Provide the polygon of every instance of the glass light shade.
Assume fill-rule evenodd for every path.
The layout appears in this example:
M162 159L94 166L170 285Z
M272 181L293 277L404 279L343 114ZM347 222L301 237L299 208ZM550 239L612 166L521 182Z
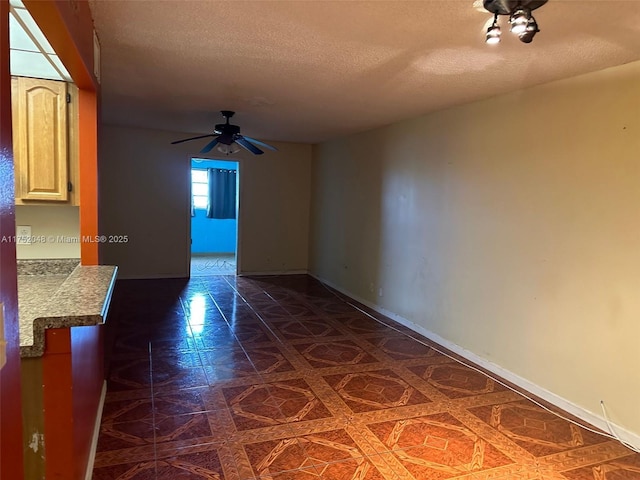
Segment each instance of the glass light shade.
M511 27L511 31L515 34L519 34L523 33L526 29L529 21L530 16L530 12L526 9L522 7L518 7L511 15L509 20Z
M220 144L216 149L220 152L226 155L228 155L236 153L241 149L239 148L233 144L232 145Z
M501 32L501 30L499 26L495 25L490 27L487 31L486 38L486 43L489 44L496 44L500 42Z
M531 43L534 37L539 31L538 25L533 16L530 16L526 27L524 32L523 32L518 35L520 40L524 43Z

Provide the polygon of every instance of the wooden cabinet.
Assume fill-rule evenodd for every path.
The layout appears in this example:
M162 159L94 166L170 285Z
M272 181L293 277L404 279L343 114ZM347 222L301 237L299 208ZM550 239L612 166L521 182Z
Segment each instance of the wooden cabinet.
M77 125L77 89L72 85L65 82L22 77L12 77L13 143L15 168L16 190L16 204L52 204L56 203L77 205L78 194L73 190L77 184L77 142L75 133Z

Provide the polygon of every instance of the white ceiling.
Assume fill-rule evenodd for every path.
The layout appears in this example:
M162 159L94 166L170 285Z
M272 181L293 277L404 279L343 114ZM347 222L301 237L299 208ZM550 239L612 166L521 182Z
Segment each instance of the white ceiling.
M484 44L484 32L492 16L471 0L369 1L195 1L89 0L102 50L102 74L103 116L104 122L186 132L209 133L220 120L219 109L235 110L234 123L241 125L243 134L267 140L315 143L475 100L640 59L640 0L552 0L534 12L541 31L531 44L524 44L507 31L506 17L502 17L503 41L497 45Z
M41 31L23 4L21 0L10 0L9 30L10 36L10 70L12 75L58 80L71 81L70 75Z

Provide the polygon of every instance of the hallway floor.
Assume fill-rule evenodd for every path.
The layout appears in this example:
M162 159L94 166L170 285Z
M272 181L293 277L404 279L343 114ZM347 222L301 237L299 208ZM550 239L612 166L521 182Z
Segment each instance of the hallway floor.
M480 373L434 350L420 336L377 314L378 322L307 276L265 277L204 276L183 280L118 281L107 327L114 330L108 385L94 470L94 480L204 479L245 480L421 480L466 479L614 480L640 479L640 456L611 440L565 421Z
M236 275L236 255L233 253L220 253L218 254L191 254L190 272L192 277L198 276L225 275Z

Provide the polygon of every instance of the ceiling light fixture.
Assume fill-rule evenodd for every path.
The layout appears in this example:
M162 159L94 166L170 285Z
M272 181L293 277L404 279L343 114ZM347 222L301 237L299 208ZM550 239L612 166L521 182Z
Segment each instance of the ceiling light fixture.
M539 30L537 23L532 15L528 21L525 31L519 34L519 38L522 42L527 43L531 43L535 35Z
M235 154L236 153L240 151L240 148L239 148L234 145L219 144L217 148L215 149L217 150L225 155Z
M491 44L496 44L500 42L500 38L501 32L498 20L499 15L509 16L510 31L516 35L524 43L531 43L535 35L540 31L537 23L531 12L545 4L549 0L483 0L483 5L486 10L494 14L494 20L492 24L488 29L486 35L486 43Z
M495 14L494 20L492 25L488 29L486 35L486 43L491 44L496 44L500 42L501 32L500 27L498 23L498 16L499 15Z
M531 17L531 12L526 7L518 6L511 14L509 19L510 27L511 32L518 35L525 32L528 22Z

